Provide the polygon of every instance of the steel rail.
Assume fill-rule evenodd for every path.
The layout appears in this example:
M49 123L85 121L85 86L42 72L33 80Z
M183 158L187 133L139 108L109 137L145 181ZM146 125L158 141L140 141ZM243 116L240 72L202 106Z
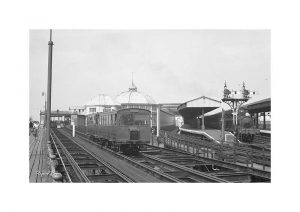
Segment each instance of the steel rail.
M107 151L130 162L131 163L140 167L147 171L150 169L151 171L164 177L167 179L172 180L175 182L186 182L161 171L156 170L146 165L140 163L131 158L116 152L110 149L103 147L96 143L84 137L87 135L79 131L77 131L77 133L83 135L85 140L91 143L96 145L101 148ZM166 164L170 166L186 172L191 173L200 177L216 182L225 182L227 183L230 182L207 174L201 173L189 168L166 161L161 159L157 160L153 158L148 157L148 155L142 154L144 157L152 159L164 164ZM146 145L149 146L151 145Z
M62 149L62 150L66 156L74 170L79 179L83 182L87 182L89 183L90 181L83 171L81 169L77 163L66 148L62 143L58 137L55 133L53 133L54 137L58 140L56 140L59 144Z
M186 182L182 180L172 176L172 175L153 169L153 168L143 164L131 158L116 152L108 148L100 146L100 145L93 142L88 139L84 138L86 140L92 143L116 156L126 160L132 164L141 168L144 170L149 172L149 170L155 174L156 177L158 175L166 179L172 181L170 182L175 182L179 183L179 182L183 183ZM185 168L188 169L190 168L188 168L180 166L176 166L177 164L174 165L174 163L170 164L168 164L165 162L155 160L161 163L166 164L172 167L174 167L180 170L182 170L186 172L193 173L193 174L203 178L208 179L212 181L221 182L227 182L228 184L228 181L209 175L205 174L202 175L198 172L191 169L189 170L184 170ZM149 158L149 157L146 156L142 154L144 157ZM154 160L155 159L151 158L150 159ZM80 134L84 134L82 133L80 132Z
M61 155L60 155L59 151L55 142L55 139L53 137L53 132L51 129L50 136L51 138L55 147L57 153L59 157L64 169L67 176L68 181L71 183L73 183L70 177L68 170L67 170L64 162Z
M73 140L71 140L75 143L85 151L89 154L91 155L98 161L108 168L121 178L125 180L127 182L136 182L130 178L115 168L110 164L103 159L102 157L98 156L91 152L83 146L77 142Z
M180 165L177 164L163 159L143 153L140 153L145 157L159 162L176 168L192 174L202 178L207 179L214 182L225 183L229 183L229 181L219 178L214 176L199 172L187 167Z
M243 166L238 164L234 164L229 162L222 161L217 159L203 157L194 155L195 154L190 153L180 150L165 148L154 146L148 144L144 144L144 146L147 146L153 148L171 152L176 152L191 157L191 159L202 160L204 160L210 163L212 163L216 165L223 166L221 167L232 169L236 171L242 171L246 173L250 174L254 176L261 177L268 179L270 179L270 172L254 168L255 167L251 167ZM86 134L82 132L77 130L76 132L79 133L76 135L80 135L81 134L86 140L95 144L95 145L99 145L94 142L88 139ZM66 127L66 129L70 130L70 129ZM100 148L103 148L101 145Z
M153 169L153 168L143 164L131 158L116 152L110 149L103 147L101 148L103 149L118 157L122 158L122 159L127 161L135 166L140 168L146 171L146 172L150 172L153 174L151 175L157 176L160 178L166 179L167 180L171 182L181 183L185 182L184 181L170 175L166 173Z
M66 137L73 142L81 148L87 153L91 155L94 159L101 163L109 169L119 177L125 181L126 182L135 182L135 181L127 176L110 164L103 159L102 157L95 154L91 152L86 148L82 145L80 144L76 141L68 136Z
M186 155L190 156L197 159L198 160L203 160L211 162L209 163L214 163L215 165L219 165L224 167L227 168L233 169L238 171L242 171L250 174L256 176L265 178L270 179L270 171L263 170L252 167L249 167L224 161L223 161L213 158L202 157L182 150L166 148L154 146L146 144L144 145L153 148L160 149L166 151L175 152Z
M181 180L166 173L153 169L153 168L143 164L131 158L116 152L108 148L106 148L96 143L85 137L86 135L83 133L78 131L76 132L82 135L79 135L82 139L114 155L121 159L125 160L130 163L136 167L140 168L149 173L149 172L154 176L161 178L159 179L164 179L170 182L183 183L186 181Z
M161 171L156 170L146 165L140 163L131 158L116 152L110 149L103 147L87 138L85 138L86 136L87 135L77 130L77 133L82 135L81 137L87 141L98 146L99 147L113 154L126 160L134 165L138 166L143 169L147 171L150 169L150 170L156 174L160 175L167 179L171 180L174 182L186 182ZM205 179L216 182L224 182L229 183L229 181L213 176L207 174L201 173L189 168L167 161L160 159L156 159L148 157L149 156L145 154L141 154L145 157L159 162L184 171ZM151 145L146 145L149 146Z

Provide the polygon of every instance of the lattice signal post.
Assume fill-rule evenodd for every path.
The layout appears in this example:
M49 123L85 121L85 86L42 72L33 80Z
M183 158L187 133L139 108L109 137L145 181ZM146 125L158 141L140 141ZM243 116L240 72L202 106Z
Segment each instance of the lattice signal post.
M244 81L242 87L241 92L232 90L231 92L227 87L226 82L225 80L225 82L222 101L230 106L230 107L233 112L233 122L234 130L236 131L238 116L238 112L241 105L248 101L251 97L250 98L250 94L255 94L255 91L250 91L246 89Z

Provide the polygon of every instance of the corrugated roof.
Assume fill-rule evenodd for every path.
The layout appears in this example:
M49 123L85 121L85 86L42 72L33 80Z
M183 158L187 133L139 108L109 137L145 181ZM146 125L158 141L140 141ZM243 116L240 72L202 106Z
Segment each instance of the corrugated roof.
M267 99L263 99L258 101L253 101L255 102L251 101L250 103L250 101L244 104L243 106L250 106L262 103L266 103L271 101L271 98L265 98Z

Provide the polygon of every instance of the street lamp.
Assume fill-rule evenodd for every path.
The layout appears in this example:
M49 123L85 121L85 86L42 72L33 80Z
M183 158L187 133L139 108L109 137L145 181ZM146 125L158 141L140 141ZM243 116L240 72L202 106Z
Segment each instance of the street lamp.
M52 30L50 30L50 40L48 43L48 63L48 74L47 91L47 95L48 93L47 100L47 117L46 115L47 120L46 137L47 141L50 141L50 130L51 112L51 96L52 78L52 56L53 44L54 46L52 39Z

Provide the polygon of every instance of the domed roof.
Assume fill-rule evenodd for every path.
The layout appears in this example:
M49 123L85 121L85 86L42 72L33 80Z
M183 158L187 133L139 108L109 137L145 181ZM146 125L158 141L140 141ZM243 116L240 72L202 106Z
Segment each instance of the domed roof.
M153 98L146 94L137 91L137 87L135 86L133 82L132 83L132 84L128 91L123 92L116 97L116 100L121 104L156 104Z
M87 101L86 106L103 105L118 105L120 104L116 102L111 96L104 94L100 94L94 97L88 102Z

